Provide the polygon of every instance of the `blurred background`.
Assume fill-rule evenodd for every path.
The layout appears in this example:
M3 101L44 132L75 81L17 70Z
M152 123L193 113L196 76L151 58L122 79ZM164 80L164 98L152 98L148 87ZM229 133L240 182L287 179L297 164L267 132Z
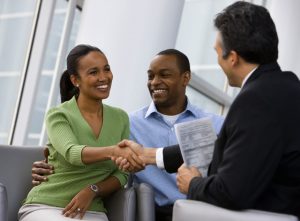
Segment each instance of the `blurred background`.
M228 86L225 76L217 63L216 54L213 48L214 44L216 31L213 25L213 20L216 14L224 8L235 1L229 0L67 0L0 0L0 140L0 144L27 145L44 145L46 141L46 135L44 123L45 112L51 107L60 103L58 85L61 74L65 68L65 58L71 48L80 43L85 43L97 46L105 53L111 66L114 78L110 96L104 103L120 107L129 112L148 104L151 100L146 86L147 80L147 71L150 61L159 51L169 48L179 49L189 57L192 69L192 79L188 87L187 94L192 103L207 111L225 116L232 101L240 90ZM270 12L275 22L279 37L279 63L283 69L293 71L300 77L300 46L298 38L300 34L300 0L256 0L251 2L265 6Z

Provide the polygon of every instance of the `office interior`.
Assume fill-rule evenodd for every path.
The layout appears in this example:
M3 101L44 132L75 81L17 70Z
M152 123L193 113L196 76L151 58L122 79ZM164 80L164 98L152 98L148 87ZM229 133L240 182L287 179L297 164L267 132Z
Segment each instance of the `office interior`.
M0 0L0 99L1 103L0 114L0 145L8 145L25 147L44 147L47 142L47 133L45 129L44 117L48 109L60 103L59 88L59 79L66 66L66 56L72 47L78 44L90 44L98 47L107 55L114 77L109 98L104 103L122 108L129 113L149 104L151 100L147 87L147 72L151 59L160 51L170 48L178 49L188 56L191 64L192 78L187 88L186 94L191 102L207 112L211 112L225 117L228 109L240 90L229 86L225 76L217 62L217 56L213 48L215 39L216 31L213 25L213 20L216 14L235 1L231 0L21 0ZM300 77L300 46L298 38L300 34L300 0L250 0L249 2L265 6L269 10L277 28L279 39L279 57L278 61L282 69L292 71Z
M211 112L225 116L228 108L240 89L229 87L225 76L217 63L216 54L213 48L216 31L212 24L216 13L235 1L231 0L118 0L53 0L49 1L37 0L0 0L0 98L1 102L0 119L0 144L19 145L46 145L47 139L44 122L44 116L46 111L60 102L58 84L60 76L65 67L65 58L70 49L77 44L85 43L97 46L106 54L110 63L114 76L113 84L110 96L105 103L122 108L128 113L148 104L151 100L146 86L147 76L147 69L151 60L159 51L169 48L175 48L182 51L189 57L192 70L192 79L187 89L187 94L191 102L207 112ZM300 33L299 16L300 1L296 0L277 1L273 0L256 0L251 2L262 5L268 8L276 24L279 37L279 63L283 69L290 70L300 75L300 46L297 41Z

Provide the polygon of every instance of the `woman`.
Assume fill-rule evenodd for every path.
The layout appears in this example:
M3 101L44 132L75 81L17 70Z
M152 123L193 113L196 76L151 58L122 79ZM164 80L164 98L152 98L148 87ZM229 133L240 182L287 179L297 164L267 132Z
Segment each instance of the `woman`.
M127 114L120 109L103 104L102 100L109 96L113 76L106 57L98 48L87 45L77 45L69 54L67 58L67 69L62 75L60 84L62 104L49 110L46 117L46 124L49 140L49 148L50 154L48 160L56 168L55 173L49 176L49 180L33 188L29 193L19 212L20 221L49 220L68 220L75 217L87 220L108 220L106 216L102 198L119 189L126 184L128 175L117 168L109 158L119 156L125 156L133 162L139 160L131 150L126 148L120 148L115 144L129 136L129 123Z

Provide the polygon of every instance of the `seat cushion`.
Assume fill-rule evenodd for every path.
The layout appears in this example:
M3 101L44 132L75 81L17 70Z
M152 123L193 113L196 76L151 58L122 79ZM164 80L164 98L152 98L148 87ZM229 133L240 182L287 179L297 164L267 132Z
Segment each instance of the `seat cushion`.
M298 221L297 217L290 215L260 211L256 210L252 210L234 211L218 207L213 205L198 201L190 200L176 200L173 210L173 221L180 221L184 220L193 221L197 221L201 220L208 221L264 221Z

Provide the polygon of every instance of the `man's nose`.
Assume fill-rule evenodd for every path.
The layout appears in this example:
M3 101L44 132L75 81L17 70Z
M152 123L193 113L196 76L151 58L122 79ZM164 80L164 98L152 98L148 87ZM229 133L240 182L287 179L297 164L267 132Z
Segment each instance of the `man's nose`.
M155 85L161 83L161 80L159 76L154 76L153 80L151 82L152 85Z

